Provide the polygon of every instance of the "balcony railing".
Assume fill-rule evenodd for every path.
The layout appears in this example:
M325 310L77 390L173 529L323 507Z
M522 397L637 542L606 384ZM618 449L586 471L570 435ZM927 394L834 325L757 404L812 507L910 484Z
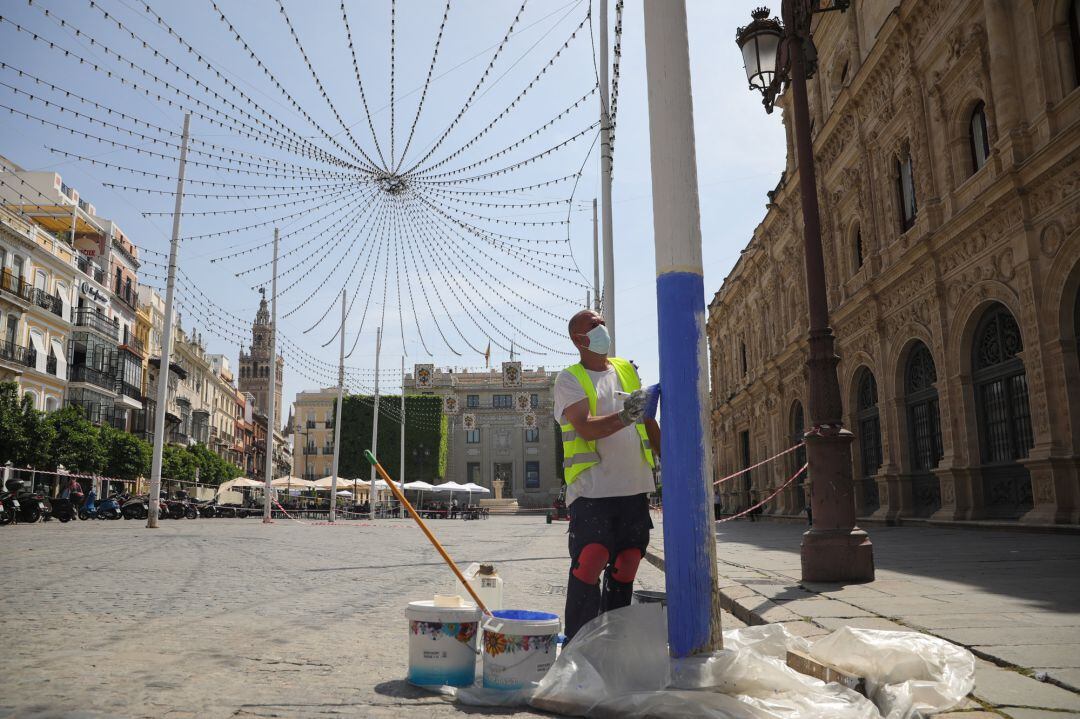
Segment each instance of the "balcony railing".
M111 391L115 391L115 380L112 374L101 371L94 368L83 365L75 365L70 369L69 378L69 382L82 382L92 384L103 389Z
M95 330L109 337L115 342L119 342L119 325L117 321L107 319L104 315L99 313L92 308L84 307L82 308L77 308L73 311L74 319L74 324L81 327L87 327Z
M324 446L322 449L322 454L325 455L333 455L334 453L334 448L331 446Z
M119 393L130 398L140 401L142 400L141 388L121 380L117 384L117 389Z
M77 406L82 408L87 419L91 422L98 425L112 424L114 421L114 410L112 406L106 403L82 400L70 399L66 401L66 406Z
M23 279L15 275L9 270L4 269L0 274L0 291L17 298L28 303L33 301L33 287Z
M94 279L99 284L104 284L105 278L104 271L92 263L89 259L84 256L79 256L77 260L77 266L80 271Z
M141 355L145 354L143 342L132 333L129 328L125 327L121 344Z
M47 373L56 376L57 374L57 357L54 355L50 355L47 359L46 365L46 369Z
M308 420L306 423L306 427L309 429L314 429L316 426L316 422L313 420Z
M31 349L12 342L0 341L0 360L22 365L30 367L34 365L36 359L36 355L31 359Z
M58 296L51 295L41 289L34 288L32 295L34 304L44 309L48 310L57 316L63 317L63 304L61 300Z

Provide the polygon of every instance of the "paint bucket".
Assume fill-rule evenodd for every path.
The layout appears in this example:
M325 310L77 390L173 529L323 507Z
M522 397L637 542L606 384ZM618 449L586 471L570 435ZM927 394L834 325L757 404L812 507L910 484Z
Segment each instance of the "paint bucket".
M666 592L650 590L634 590L632 604L642 604L659 603L662 607L666 607Z
M542 679L556 659L556 640L561 624L558 614L521 610L496 610L484 624L483 649L483 686L490 689L505 690L515 690L523 688Z
M410 602L406 610L406 617L409 622L409 665L407 678L410 683L422 686L471 686L475 681L477 633L481 612L475 606L440 606L432 600Z

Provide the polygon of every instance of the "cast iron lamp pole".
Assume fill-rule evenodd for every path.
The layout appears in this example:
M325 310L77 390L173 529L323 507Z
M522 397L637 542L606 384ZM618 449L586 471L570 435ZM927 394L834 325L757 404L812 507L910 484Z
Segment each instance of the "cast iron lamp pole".
M806 84L816 71L817 57L810 30L813 13L847 9L851 0L833 0L826 7L818 0L781 0L782 22L770 17L767 7L753 10L751 24L738 30L736 40L743 54L750 87L763 92L766 111L771 113L777 95L786 84L791 86L796 153L804 228L804 252L809 321L809 398L808 405L811 427L805 436L813 525L804 535L800 550L803 581L868 581L874 578L873 546L867 534L856 526L852 479L851 447L854 436L842 425L842 405L833 335L829 322L825 272L820 232L819 213Z

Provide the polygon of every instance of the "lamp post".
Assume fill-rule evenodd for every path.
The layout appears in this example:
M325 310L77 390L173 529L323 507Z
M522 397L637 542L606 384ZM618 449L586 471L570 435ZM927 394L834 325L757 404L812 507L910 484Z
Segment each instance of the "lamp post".
M804 231L805 272L809 315L809 397L808 406L811 427L805 438L814 525L803 536L801 548L802 580L807 581L866 581L874 579L873 547L867 534L855 525L851 455L852 433L842 426L842 400L837 374L838 362L829 317L806 83L816 70L817 56L810 29L814 13L848 9L851 0L833 0L825 6L818 0L781 0L782 21L769 17L768 7L754 9L750 25L737 29L736 40L742 53L750 88L762 92L765 109L771 114L778 93L787 85L791 86L797 166L799 174Z

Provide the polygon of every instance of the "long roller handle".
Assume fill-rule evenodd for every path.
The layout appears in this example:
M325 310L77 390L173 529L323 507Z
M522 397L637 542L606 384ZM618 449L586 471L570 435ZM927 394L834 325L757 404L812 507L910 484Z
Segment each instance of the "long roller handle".
M491 614L470 584L465 578L456 564L429 529L423 520L394 483L370 450L365 450L364 455L367 460L376 470L380 477L384 479L395 496L403 505L431 543L441 556L476 603L483 613L490 616Z

